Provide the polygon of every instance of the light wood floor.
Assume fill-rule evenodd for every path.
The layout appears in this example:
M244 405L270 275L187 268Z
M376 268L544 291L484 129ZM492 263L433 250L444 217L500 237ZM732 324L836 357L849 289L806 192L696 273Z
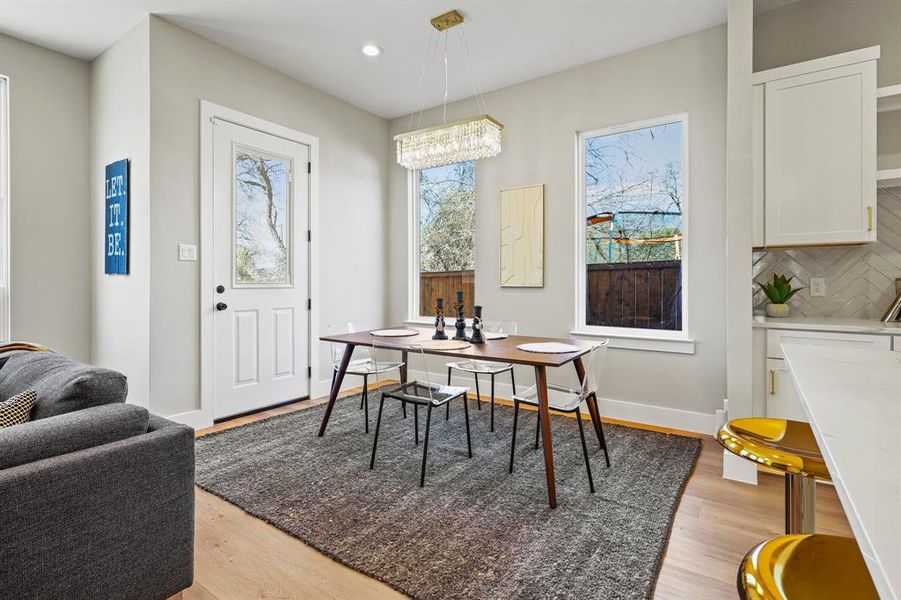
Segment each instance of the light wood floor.
M198 489L196 495L195 584L183 594L184 600L305 598L328 599L401 598L399 594L387 586L326 557L298 540L246 514L237 507ZM722 448L710 437L706 437L696 469L690 479L678 510L654 598L668 599L718 600L736 598L735 579L737 566L747 550L761 540L783 533L783 481L781 477L762 473L757 487L722 479ZM819 485L817 493L817 526L819 532L851 536L851 531L834 490L828 485ZM199 431L198 435L301 409L325 401L320 399L295 404L239 418Z

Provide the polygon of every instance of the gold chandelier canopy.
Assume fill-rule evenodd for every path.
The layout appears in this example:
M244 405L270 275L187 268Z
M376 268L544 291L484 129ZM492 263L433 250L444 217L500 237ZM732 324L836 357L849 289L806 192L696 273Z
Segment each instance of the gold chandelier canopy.
M503 124L487 114L446 123L447 85L447 30L463 23L464 18L458 11L453 10L430 20L432 26L444 36L445 48L444 62L445 68L445 96L444 108L445 122L440 125L411 131L395 136L398 163L408 169L423 169L466 161L493 157L501 153ZM483 112L488 113L479 85L469 69L477 105ZM460 38L468 54L468 43L461 26ZM427 56L420 79L420 87L430 57L431 51ZM411 114L410 124L412 129L413 118ZM419 110L420 120L423 111Z

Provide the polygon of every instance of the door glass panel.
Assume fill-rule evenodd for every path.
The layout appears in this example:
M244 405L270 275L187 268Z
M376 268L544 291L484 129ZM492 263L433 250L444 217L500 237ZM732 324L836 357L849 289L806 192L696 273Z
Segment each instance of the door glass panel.
M259 285L287 285L291 284L290 243L290 189L288 183L290 163L287 159L270 156L253 149L237 147L235 156L234 281L236 285L252 286Z

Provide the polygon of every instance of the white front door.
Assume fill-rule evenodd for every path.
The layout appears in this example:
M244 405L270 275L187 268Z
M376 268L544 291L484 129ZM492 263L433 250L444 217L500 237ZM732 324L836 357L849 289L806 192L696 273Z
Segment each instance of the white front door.
M213 335L214 415L217 419L308 396L309 334L308 297L308 172L309 148L305 145L216 119L213 129L213 219L214 322Z

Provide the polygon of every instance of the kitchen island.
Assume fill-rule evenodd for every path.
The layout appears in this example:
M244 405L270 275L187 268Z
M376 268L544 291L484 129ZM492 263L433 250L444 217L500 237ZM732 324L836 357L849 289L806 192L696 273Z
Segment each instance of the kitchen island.
M881 598L897 599L901 590L901 353L888 350L820 346L785 343L782 349L802 403L842 504Z

